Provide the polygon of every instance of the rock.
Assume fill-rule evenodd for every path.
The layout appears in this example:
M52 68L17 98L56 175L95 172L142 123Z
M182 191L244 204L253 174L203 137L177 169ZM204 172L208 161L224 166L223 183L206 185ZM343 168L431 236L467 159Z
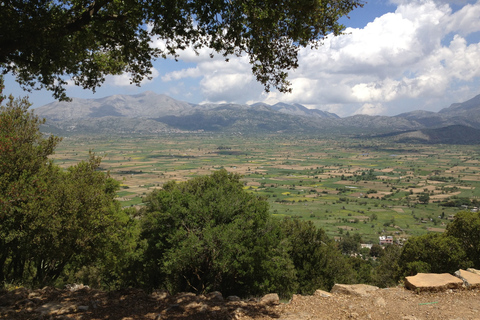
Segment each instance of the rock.
M235 319L240 318L246 314L245 310L242 308L240 307L238 308L233 311L233 315Z
M480 270L479 270L472 268L468 268L467 271L472 273L480 275Z
M78 311L88 311L89 310L89 306L78 306Z
M332 289L330 293L341 294L349 295L364 296L368 296L370 293L375 291L379 289L378 287L369 285L359 284L351 285L339 284L335 284Z
M184 293L179 293L176 298L176 302L177 304L190 302L191 301L195 301L197 297L196 298L196 294L188 292L182 292Z
M455 274L457 277L461 279L466 287L471 289L478 288L480 287L480 275L475 273L460 269L461 270L456 271Z
M181 304L171 304L165 311L166 313L177 312L182 312L185 310L179 305Z
M321 290L316 290L314 294L316 296L327 298L332 296L332 294L328 292Z
M72 292L73 292L84 289L89 289L91 288L87 285L79 284L68 284L64 287L68 290Z
M221 292L217 291L215 291L207 294L206 297L208 300L215 301L223 301L224 299Z
M428 273L419 273L415 276L405 277L405 286L409 289L419 291L444 291L450 289L457 289L462 287L463 281L454 276L447 273L438 274Z
M237 296L229 296L225 299L228 301L234 302L237 301L241 301L241 299Z
M382 297L377 297L379 298L375 299L375 302L374 302L376 306L382 307L386 307L386 302L384 298Z
M71 303L50 302L43 305L36 309L34 311L41 314L41 316L60 315L68 313L76 312L77 311L77 307L75 304Z
M166 291L161 290L157 290L152 293L152 297L158 300L162 300L168 297L169 295L170 294Z
M208 309L208 305L203 302L194 301L184 306L184 308L185 312L196 313L205 313Z
M275 305L279 304L280 300L278 294L274 293L272 293L264 296L260 299L260 303L264 305Z

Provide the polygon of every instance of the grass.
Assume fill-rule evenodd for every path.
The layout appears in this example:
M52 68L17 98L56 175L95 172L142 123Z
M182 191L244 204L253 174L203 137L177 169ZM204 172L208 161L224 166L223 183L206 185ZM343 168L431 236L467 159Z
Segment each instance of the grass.
M222 168L242 175L245 189L267 199L272 216L282 218L287 217L309 221L322 228L331 236L339 237L347 233L359 233L365 241L376 242L379 235L393 235L396 239L444 229L448 223L448 219L439 219L438 215L447 217L461 209L440 206L440 201L456 196L476 199L480 197L480 157L475 146L454 146L450 147L426 145L394 144L380 140L363 140L343 138L337 140L276 135L257 137L206 134L202 135L178 135L147 137L102 137L85 139L81 137L64 139L53 157L60 166L67 167L87 158L90 149L103 157L102 170L109 171L112 177L121 182L123 187L117 194L124 207L140 205L142 196L170 180L183 181L196 176L205 175ZM417 196L429 191L432 201L426 205L418 203ZM372 169L374 174L371 180L357 180Z

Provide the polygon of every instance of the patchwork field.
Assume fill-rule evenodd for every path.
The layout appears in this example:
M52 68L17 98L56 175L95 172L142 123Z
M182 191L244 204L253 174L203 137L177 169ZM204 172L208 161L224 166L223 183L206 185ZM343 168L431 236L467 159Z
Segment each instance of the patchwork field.
M390 235L399 240L429 232L442 232L448 223L448 217L463 209L460 204L473 208L480 194L480 146L470 146L395 144L382 140L377 140L300 137L280 135L249 137L238 135L216 135L207 133L194 135L185 134L144 137L65 137L53 157L60 166L67 167L87 158L89 150L102 157L102 170L110 172L111 176L121 182L122 188L118 193L118 199L125 206L141 205L142 197L170 180L182 181L223 168L243 175L245 190L268 198L272 215L312 221L317 226L325 229L330 236L337 237L347 234L360 234L365 242L378 242L378 235Z

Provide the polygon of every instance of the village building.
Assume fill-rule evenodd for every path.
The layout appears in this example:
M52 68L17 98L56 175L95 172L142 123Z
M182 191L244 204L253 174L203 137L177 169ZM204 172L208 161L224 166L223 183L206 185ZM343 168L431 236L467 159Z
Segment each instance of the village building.
M380 236L379 239L379 243L380 245L384 245L393 244L393 236Z

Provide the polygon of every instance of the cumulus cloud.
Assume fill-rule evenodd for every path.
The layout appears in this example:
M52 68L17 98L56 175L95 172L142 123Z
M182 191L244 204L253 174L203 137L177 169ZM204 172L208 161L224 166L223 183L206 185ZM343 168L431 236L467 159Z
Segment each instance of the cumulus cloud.
M110 76L106 77L106 81L105 82L107 85L125 87L131 86L131 74L127 73L124 73L120 75ZM151 68L150 71L150 78L152 79L145 78L141 81L140 85L146 85L146 84L151 82L160 75L160 74L156 68Z
M371 116L376 115L381 115L385 110L384 106L382 104L378 103L376 104L366 103L362 105L362 107L357 110L356 110L354 114L371 115Z
M399 108L421 108L423 103L435 103L447 94L458 97L461 93L466 100L478 89L465 90L465 84L480 77L480 44L467 40L468 36L480 30L480 1L454 1L458 5L464 5L455 11L451 7L452 1L416 0L395 0L396 10L378 17L362 28L347 28L343 36L327 38L317 50L301 49L299 53L299 68L289 74L293 92L287 95L274 91L266 94L251 74L251 68L246 57L234 57L226 64L222 55L209 58L211 49L203 49L199 56L190 48L179 54L182 61L196 63L195 67L170 72L161 77L163 81L168 82L189 78L200 78L199 87L205 101L212 102L223 101L236 102L259 101L274 103L279 101L299 103L329 111L337 110L341 114L395 114L388 106L395 105Z

